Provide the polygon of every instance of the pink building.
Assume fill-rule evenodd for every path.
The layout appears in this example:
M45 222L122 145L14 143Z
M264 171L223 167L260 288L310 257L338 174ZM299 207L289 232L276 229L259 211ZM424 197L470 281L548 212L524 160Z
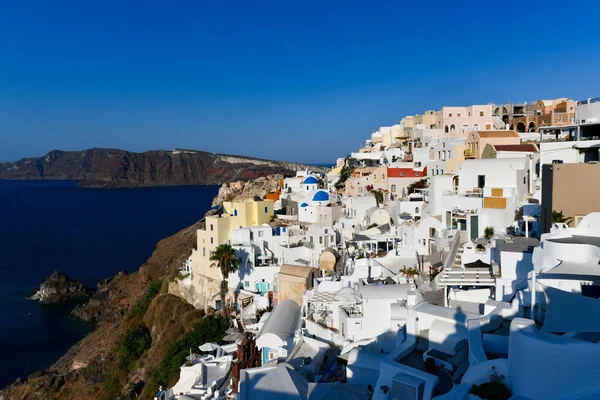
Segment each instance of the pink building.
M503 129L503 124L501 120L496 121L492 113L492 105L474 105L466 107L442 107L442 129L445 134L453 134L457 136L465 136L471 131L499 129Z
M467 150L465 150L465 157L474 158L480 158L487 144L494 145L517 145L521 144L521 139L517 132L508 130L493 131L473 131L469 133L466 142Z

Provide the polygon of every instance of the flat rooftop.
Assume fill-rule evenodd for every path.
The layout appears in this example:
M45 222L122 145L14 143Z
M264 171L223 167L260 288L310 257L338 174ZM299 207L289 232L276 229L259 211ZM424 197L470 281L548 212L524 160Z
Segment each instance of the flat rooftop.
M600 248L600 237L592 236L574 235L570 237L558 238L551 238L547 241L558 243L573 244L579 244L592 245Z
M502 239L496 241L496 245L500 251L513 252L528 253L532 252L534 248L539 246L539 240L534 238L518 237L514 237L510 239Z

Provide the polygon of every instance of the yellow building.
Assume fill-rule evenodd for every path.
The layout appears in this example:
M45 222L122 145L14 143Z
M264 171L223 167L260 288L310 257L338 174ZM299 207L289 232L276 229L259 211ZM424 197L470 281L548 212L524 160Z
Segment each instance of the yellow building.
M212 252L220 245L228 242L231 230L243 227L258 226L269 222L274 213L274 200L262 200L258 201L250 199L222 203L224 211L222 215L206 216L205 221L205 228L197 231L197 247L192 253L192 283L195 287L197 301L194 302L197 307L214 306L214 298L218 297L219 285L222 279L218 268L211 267L210 257Z

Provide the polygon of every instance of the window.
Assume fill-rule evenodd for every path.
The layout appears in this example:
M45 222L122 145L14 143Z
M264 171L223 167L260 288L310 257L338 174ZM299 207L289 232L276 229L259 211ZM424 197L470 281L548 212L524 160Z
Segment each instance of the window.
M309 190L309 186L307 184L306 188L307 192Z
M396 192L396 185L391 185L391 190L392 192Z
M421 175L420 174L419 172L416 172L416 175L417 177Z
M234 216L237 216L238 214L238 213L237 209L234 209Z
M442 144L443 146L441 147L445 148L445 144L447 143L443 142Z
M213 231L213 224L211 224L210 227L210 231Z
M454 115L451 113L449 113L448 116L451 117Z
M479 125L478 124L474 124L473 130L474 129L476 131L480 130L479 129Z
M453 132L455 131L455 126L453 123L450 127L450 131Z
M461 113L457 113L457 117L461 117L462 114Z
M268 213L268 206L265 206L264 209L265 213Z
M333 236L332 234L330 238L332 239L330 239L332 243L335 242L334 234Z
M324 232L326 234L328 234L328 229L325 229Z
M206 249L207 248L203 247L203 257L206 257Z
M484 111L480 111L479 115L480 113L480 117L484 117L484 113L485 115Z
M415 214L418 214L419 212L419 207L415 207Z
M313 238L311 235L310 239L310 243L313 244Z
M222 309L222 305L221 300L216 300L215 303L215 310L220 311Z
M491 130L491 124L486 124L485 127L486 130Z
M214 242L214 240L212 236L210 239L210 243L213 244Z
M404 176L404 172L400 172L400 176L403 177Z
M444 133L448 133L449 132L449 128L448 125L445 125L444 131L446 132Z
M244 281L244 287L248 288L249 286L249 281Z
M264 236L264 232L263 231L259 231L258 233L258 237L263 237Z
M468 115L470 117L471 117L471 113L469 110Z
M523 178L523 183L526 184L526 177Z
M436 169L434 175L438 175L439 172L438 169Z
M323 238L321 235L319 238L319 244L321 244L322 246L323 242Z

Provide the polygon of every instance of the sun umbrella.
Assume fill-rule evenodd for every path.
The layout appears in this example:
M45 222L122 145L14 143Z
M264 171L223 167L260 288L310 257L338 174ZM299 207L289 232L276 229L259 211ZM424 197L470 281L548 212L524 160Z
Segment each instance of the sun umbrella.
M218 349L220 346L217 344L208 342L204 344L199 347L201 351L208 352L214 351Z

